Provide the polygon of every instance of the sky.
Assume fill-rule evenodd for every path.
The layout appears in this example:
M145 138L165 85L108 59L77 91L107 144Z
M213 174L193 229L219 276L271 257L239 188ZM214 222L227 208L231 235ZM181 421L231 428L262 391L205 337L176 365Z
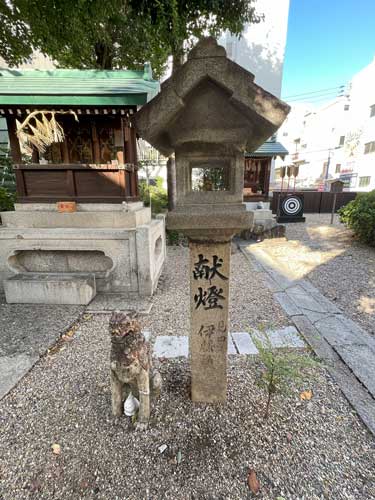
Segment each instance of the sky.
M282 98L288 100L288 96L327 89L333 90L316 94L310 101L321 105L320 95L331 98L335 98L336 87L347 84L353 75L371 62L375 56L375 0L290 0L288 29L284 65L282 87Z

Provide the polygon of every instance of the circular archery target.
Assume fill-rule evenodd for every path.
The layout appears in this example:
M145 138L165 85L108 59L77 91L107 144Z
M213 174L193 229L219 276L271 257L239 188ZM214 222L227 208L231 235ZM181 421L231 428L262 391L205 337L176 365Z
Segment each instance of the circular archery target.
M283 212L287 215L294 215L301 211L302 207L302 205L301 200L297 197L290 197L283 200L282 205Z

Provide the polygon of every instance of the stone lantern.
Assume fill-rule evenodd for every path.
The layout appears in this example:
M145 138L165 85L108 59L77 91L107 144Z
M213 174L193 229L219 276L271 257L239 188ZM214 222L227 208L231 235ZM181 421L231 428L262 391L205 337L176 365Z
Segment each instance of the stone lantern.
M167 227L185 234L189 237L191 300L190 348L192 380L191 396L194 401L217 402L226 400L227 378L228 307L229 297L230 254L232 236L250 225L243 199L244 151L254 151L279 128L289 111L289 106L255 84L253 75L226 57L225 49L217 44L216 40L210 37L201 40L189 53L187 62L162 84L161 92L141 109L135 116L134 121L138 134L165 155L175 154L176 164L176 208L168 213Z

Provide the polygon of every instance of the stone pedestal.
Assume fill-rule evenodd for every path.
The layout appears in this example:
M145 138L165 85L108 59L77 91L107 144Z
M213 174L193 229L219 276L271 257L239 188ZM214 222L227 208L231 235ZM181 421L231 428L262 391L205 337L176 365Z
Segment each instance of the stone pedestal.
M152 295L157 285L166 254L164 218L152 219L150 209L143 207L142 203L132 204L78 204L76 213L59 213L55 204L16 204L16 211L0 213L3 224L0 228L0 294L3 288L3 281L17 275L17 279L10 282L8 289L17 289L17 294L12 293L12 297L18 296L21 303L26 301L31 286L44 290L51 281L63 304L75 296L77 304L82 302L79 295L59 295L58 288L67 288L70 279L73 279L71 286L76 287L74 276L84 273L94 277L97 292L102 293L120 294L131 297ZM39 280L40 274L48 275L49 281ZM45 303L44 294L39 293L39 303ZM59 276L61 280L55 280Z
M210 242L206 243L190 241L190 288L191 300L190 351L192 380L191 385L191 397L194 402L222 402L226 400L227 382L228 313L230 262L231 242Z

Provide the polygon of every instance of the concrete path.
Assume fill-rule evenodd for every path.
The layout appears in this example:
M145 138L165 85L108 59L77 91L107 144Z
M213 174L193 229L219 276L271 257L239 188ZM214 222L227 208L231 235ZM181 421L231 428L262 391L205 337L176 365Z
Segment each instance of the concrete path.
M80 315L85 308L81 306L65 306L51 305L7 304L4 296L0 294L0 399L6 395L31 368L38 360L59 338Z
M321 293L308 281L303 279L293 280L288 269L272 257L266 246L240 242L239 247L258 272L262 272L267 285L273 293L274 297L279 303L296 327L320 358L324 360L331 374L369 429L375 434L375 338L369 334L349 318Z
M165 358L188 357L188 336L158 336L155 342L153 352L153 356L159 358ZM306 343L302 339L294 326L290 326L280 329L266 332L273 347L278 348L297 348L302 349L307 347ZM247 332L235 332L228 335L228 355L255 355L259 352L252 339L252 335ZM260 336L258 332L254 332L253 334Z

